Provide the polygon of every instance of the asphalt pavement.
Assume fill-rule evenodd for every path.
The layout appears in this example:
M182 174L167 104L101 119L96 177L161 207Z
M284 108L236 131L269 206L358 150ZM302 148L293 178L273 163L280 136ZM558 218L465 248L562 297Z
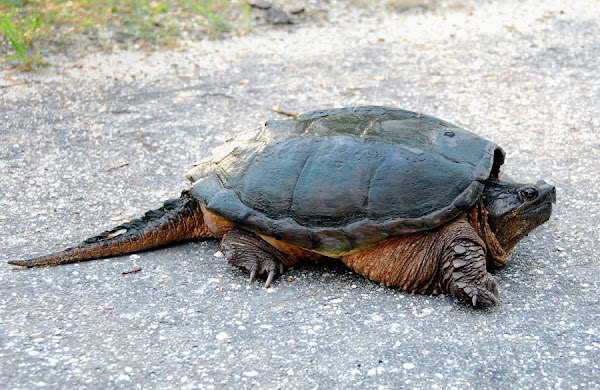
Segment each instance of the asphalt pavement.
M319 389L600 389L600 190L600 71L600 3L586 0L562 1L505 1L436 1L427 6L403 11L399 1L388 1L386 6L361 7L361 2L307 2L328 9L295 25L259 27L247 35L185 43L182 48L147 52L116 50L68 59L57 54L48 60L56 65L30 74L2 67L0 74L0 389L52 388ZM501 145L508 152L504 172L521 182L543 180L557 187L557 202L552 219L521 242L509 264L493 273L499 282L501 306L476 311L447 296L421 296L382 287L337 264L292 269L266 290L218 256L218 241L195 241L128 256L56 267L23 270L5 263L12 259L22 259L67 247L158 205L188 187L184 174L215 147L239 131L254 128L266 120L284 118L271 107L290 112L367 104L387 105L430 114L473 131Z

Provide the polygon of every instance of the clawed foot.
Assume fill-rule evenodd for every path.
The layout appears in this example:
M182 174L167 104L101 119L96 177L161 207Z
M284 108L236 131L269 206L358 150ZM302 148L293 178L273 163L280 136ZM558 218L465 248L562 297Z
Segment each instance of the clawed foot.
M494 305L499 305L497 284L494 278L489 273L485 272L485 275L478 281L463 281L459 278L449 285L451 294L460 300L475 307L486 307Z
M265 288L269 287L277 275L283 273L285 257L281 252L274 248L259 237L253 233L239 228L234 228L223 237L221 244L221 250L229 264L249 273L251 284L258 277L266 277Z
M452 242L443 261L443 280L448 292L463 302L470 305L483 308L488 306L501 304L498 299L497 283L493 276L486 269L486 262L485 253L480 243L465 239L460 239Z

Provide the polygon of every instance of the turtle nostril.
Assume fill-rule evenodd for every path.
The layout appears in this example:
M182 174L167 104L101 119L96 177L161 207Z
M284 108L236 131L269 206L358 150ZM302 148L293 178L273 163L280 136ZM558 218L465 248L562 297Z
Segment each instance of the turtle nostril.
M556 203L556 188L553 186L551 186L550 191L551 196L552 200L552 203Z

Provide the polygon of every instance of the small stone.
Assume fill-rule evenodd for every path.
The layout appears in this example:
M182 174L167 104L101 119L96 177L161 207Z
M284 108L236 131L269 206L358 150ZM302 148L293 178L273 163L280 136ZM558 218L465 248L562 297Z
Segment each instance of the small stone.
M412 363L405 363L401 366L405 369L410 370L415 368L415 365Z
M216 335L216 339L220 341L224 340L228 338L229 338L228 334L224 332L221 332Z
M457 245L454 247L454 251L458 254L461 254L466 252L466 250L463 246L459 245Z
M127 229L121 229L117 231L109 234L108 237L109 238L113 238L117 236L122 235L126 233L127 233Z

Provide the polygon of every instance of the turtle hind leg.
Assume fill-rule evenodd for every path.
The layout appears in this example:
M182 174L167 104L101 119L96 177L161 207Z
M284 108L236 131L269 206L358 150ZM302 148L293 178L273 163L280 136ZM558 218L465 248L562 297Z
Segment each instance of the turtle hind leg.
M166 244L191 238L210 237L210 233L204 223L201 208L199 202L184 191L180 198L165 201L161 208L146 212L143 217L133 220L93 237L87 239L77 246L54 253L26 260L15 260L7 262L10 264L27 267L51 266L120 255L138 252Z
M269 244L257 235L249 231L236 227L227 232L222 238L221 249L229 264L249 273L250 273L250 282L253 282L256 277L266 277L265 287L269 287L277 274L282 274L285 266L294 264L295 260Z
M458 299L475 307L485 307L499 304L497 297L497 284L494 278L486 269L486 259L484 250L481 244L465 238L461 238L453 241L445 248L442 258L442 264L441 268L442 276L442 283L448 292Z

